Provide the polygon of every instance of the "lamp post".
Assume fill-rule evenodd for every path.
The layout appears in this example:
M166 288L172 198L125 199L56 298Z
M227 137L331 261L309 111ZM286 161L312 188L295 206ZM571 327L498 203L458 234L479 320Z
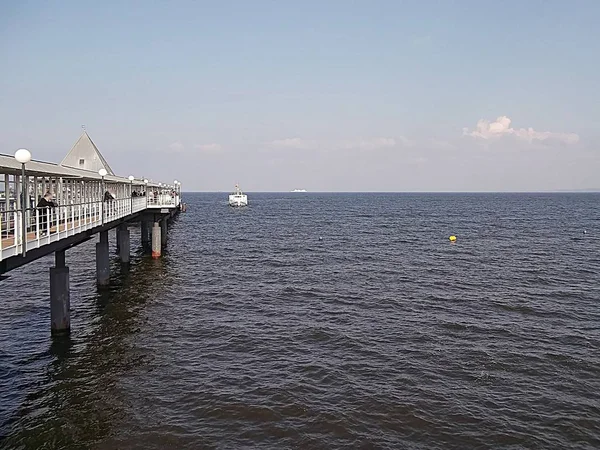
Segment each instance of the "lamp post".
M27 231L26 216L26 204L27 206L26 194L28 197L27 187L27 183L25 175L25 164L31 161L31 153L26 149L23 148L16 151L14 157L21 165L22 193L22 234L21 238L22 246L22 256L26 256Z
M132 197L133 191L133 184L134 176L132 175L131 174L128 178L130 182L130 189L131 207L131 212L133 215L133 195Z
M104 224L104 201L105 189L104 178L107 174L107 173L106 169L102 168L98 170L98 173L102 179L101 183L102 207L101 209L102 213L102 220L101 222L103 226Z
M148 197L147 186L149 181L147 180L149 179L144 179L143 181L145 186L144 189L144 195L146 198L146 208L148 204Z

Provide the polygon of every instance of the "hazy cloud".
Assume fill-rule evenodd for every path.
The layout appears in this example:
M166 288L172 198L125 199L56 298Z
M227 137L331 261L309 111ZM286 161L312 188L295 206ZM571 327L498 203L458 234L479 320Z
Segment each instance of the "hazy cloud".
M434 150L454 150L457 148L456 145L451 142L437 139L433 138L428 138L423 143L423 147Z
M519 129L510 127L512 120L506 116L500 116L493 122L483 119L479 120L477 124L476 130L471 131L467 128L463 128L463 135L486 140L497 139L506 136L513 136L519 139L529 142L538 141L555 140L563 142L567 144L573 144L579 142L579 135L572 133L567 133L543 131L537 131L532 128L521 128Z
M217 152L221 151L222 148L220 144L215 143L211 143L209 144L195 144L194 148L203 152Z
M353 140L341 142L340 144L336 145L336 147L344 149L352 149L373 150L383 148L389 148L394 147L399 143L395 138L383 137L376 137L376 138Z
M269 146L280 148L305 149L313 149L317 148L330 149L351 149L372 150L386 148L391 148L399 146L414 146L415 142L407 138L401 136L396 138L388 137L377 137L360 139L340 140L323 140L319 141L302 139L297 137L270 141Z
M182 152L185 148L183 144L179 141L177 141L169 145L169 149L175 152Z
M303 149L313 148L315 146L315 142L303 139L296 137L292 138L288 138L271 141L270 144L271 146L280 148Z

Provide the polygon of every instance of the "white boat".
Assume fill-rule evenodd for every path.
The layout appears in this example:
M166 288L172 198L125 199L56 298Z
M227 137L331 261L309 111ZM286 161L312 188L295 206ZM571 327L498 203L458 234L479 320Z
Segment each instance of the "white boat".
M235 187L235 191L231 194L229 196L229 205L233 207L243 207L248 205L248 202L247 195L243 193L240 189L238 184L236 184Z
M308 192L304 189L294 189L290 192Z

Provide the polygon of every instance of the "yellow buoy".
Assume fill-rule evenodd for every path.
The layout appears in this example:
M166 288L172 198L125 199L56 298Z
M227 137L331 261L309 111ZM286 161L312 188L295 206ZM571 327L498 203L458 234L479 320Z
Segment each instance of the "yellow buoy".
M453 235L449 237L449 240L452 242L456 241L456 239L457 239L455 235Z

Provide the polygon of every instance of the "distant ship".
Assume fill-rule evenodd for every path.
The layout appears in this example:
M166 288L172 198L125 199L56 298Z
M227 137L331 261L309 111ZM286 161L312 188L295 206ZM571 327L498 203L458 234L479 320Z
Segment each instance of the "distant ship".
M235 186L235 191L231 194L229 196L229 205L233 207L243 207L248 205L248 202L247 195L242 192L237 183Z
M308 192L304 189L294 189L290 192Z

